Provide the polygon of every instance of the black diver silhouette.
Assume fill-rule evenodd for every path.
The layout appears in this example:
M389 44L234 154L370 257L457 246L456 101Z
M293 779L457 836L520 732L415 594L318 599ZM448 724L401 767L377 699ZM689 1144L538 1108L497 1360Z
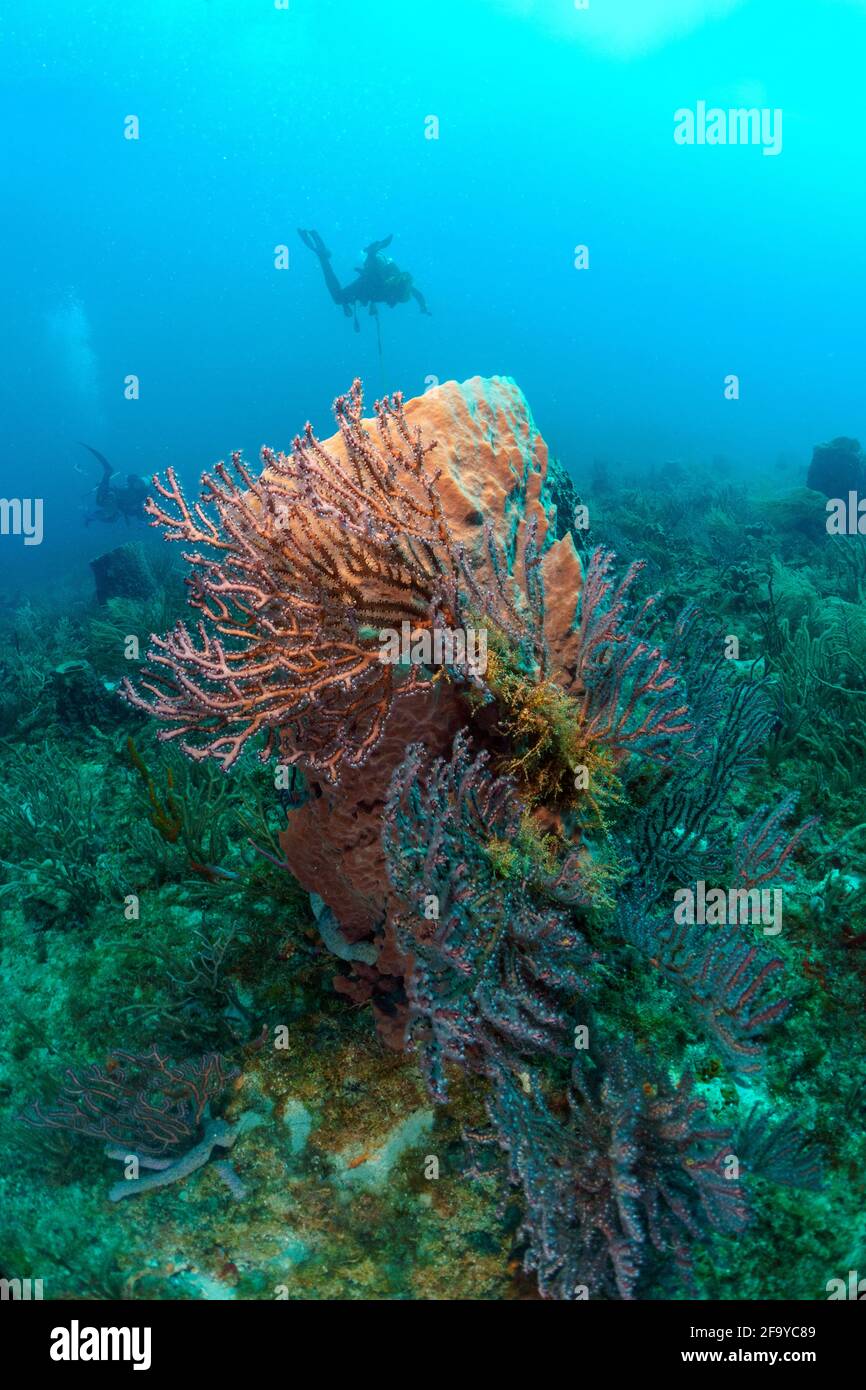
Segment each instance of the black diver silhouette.
M85 526L96 520L108 523L113 522L123 517L127 525L131 519L144 520L143 505L148 493L147 482L136 474L128 473L125 484L114 484L111 479L118 476L105 456L91 446L79 441L102 465L103 475L96 489L96 509L85 518Z
M430 315L424 296L413 284L411 274L400 269L395 262L380 254L392 241L393 234L379 241L373 242L364 249L364 264L356 268L357 278L342 288L331 266L331 254L319 233L313 230L298 229L301 239L318 257L326 285L334 302L342 307L346 317L353 317L356 332L360 327L357 315L357 304L368 305L370 316L378 317L377 305L381 303L393 308L396 304L409 302L410 296L416 300L423 314Z

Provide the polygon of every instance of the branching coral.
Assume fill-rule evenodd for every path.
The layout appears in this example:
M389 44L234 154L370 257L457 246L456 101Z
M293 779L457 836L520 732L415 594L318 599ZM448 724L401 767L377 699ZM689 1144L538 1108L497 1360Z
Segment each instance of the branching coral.
M215 1148L230 1149L242 1130L250 1127L248 1120L235 1126L211 1115L211 1105L220 1100L239 1073L227 1066L223 1058L214 1053L176 1063L154 1049L141 1055L117 1051L106 1066L92 1064L80 1074L70 1069L54 1106L34 1105L22 1118L32 1128L64 1130L103 1142L105 1156L152 1170L146 1177L131 1177L112 1186L108 1197L113 1201L184 1179L206 1163ZM236 1175L221 1167L221 1177L238 1194Z
M553 910L552 903L588 903L576 852L570 852L558 866L527 829L525 812L508 780L489 776L485 752L472 759L465 735L457 736L451 761L438 760L423 778L424 751L415 744L394 776L382 826L390 880L410 910L397 921L398 944L412 962L407 982L410 1039L417 1045L432 1094L442 1100L448 1094L444 1062L453 1061L485 1072L506 1047L516 1054L566 1051L573 1001L588 992L592 954L565 914Z
M686 1277L690 1266L689 1244L707 1227L728 1232L741 1230L749 1217L740 1183L727 1176L725 1166L730 1150L730 1131L709 1126L699 1118L705 1108L685 1080L671 1093L645 1080L626 1046L606 1058L601 1082L588 1084L576 1070L565 1118L554 1115L538 1093L529 1094L503 1071L498 1075L487 1104L496 1135L508 1154L510 1176L527 1194L527 1215L522 1233L528 1238L527 1268L537 1271L542 1293L560 1299L603 1296L633 1299L651 1251L672 1260Z
M768 807L760 807L742 827L736 843L734 857L734 877L736 884L750 890L761 884L788 882L793 880L793 869L788 861L807 830L816 824L815 817L801 824L795 832L789 833L782 828L784 822L795 809L797 802L797 794L788 794L774 810L768 811Z
M790 1000L773 994L774 978L783 967L780 958L766 955L734 925L718 926L661 921L624 900L621 906L620 926L626 939L641 950L666 979L681 992L700 1029L716 1042L735 1074L758 1075L763 1069L762 1034L773 1022L784 1017L790 1007Z
M153 776L134 740L129 736L126 741L126 754L144 789L150 823L166 845L181 845L186 853L188 866L194 873L211 882L220 877L231 878L234 874L219 867L227 846L226 824L231 812L237 813L237 787L233 791L213 764L195 767L178 759L181 765L177 772L169 762L165 768L165 790L158 789Z
M208 1106L222 1096L236 1075L216 1053L176 1063L152 1049L149 1053L140 1055L117 1051L106 1066L92 1064L80 1074L68 1069L57 1103L49 1108L36 1103L25 1118L34 1127L63 1129L158 1159L179 1151L195 1139Z
M703 622L693 610L687 610L675 628L672 642L688 701L695 736L687 749L675 751L670 763L645 791L629 820L627 839L620 847L624 858L630 859L642 894L649 903L657 900L672 882L683 884L719 870L724 859L726 803L732 789L754 763L776 722L776 711L765 679L752 674L731 681L727 671L721 634Z
M541 653L536 614L542 600L537 554L527 548L525 624L515 607L491 539L491 558L499 584L480 587L449 527L427 459L434 446L409 429L399 396L376 403L377 440L363 426L360 382L334 403L343 450L327 451L308 424L289 455L262 450L264 469L256 479L238 455L203 477L201 501L189 506L173 471L153 482L163 503L149 499L147 512L168 538L200 547L185 556L192 568L190 604L199 611L198 642L182 622L166 638L155 637L149 656L153 666L140 683L149 698L124 681L125 698L174 727L161 730L161 738L180 738L183 750L193 758L215 757L228 769L254 734L267 732L263 758L271 754L278 734L282 758L335 782L343 765L362 766L375 748L394 700L431 677L416 665L406 670L381 659L380 631L409 621L425 629L466 627L470 617L493 617L519 640L527 636ZM468 667L459 674L476 680Z
M634 562L616 586L611 576L614 553L597 549L590 559L582 595L577 647L578 656L570 692L578 703L579 717L587 743L599 744L619 758L634 751L665 761L673 747L690 739L693 729L675 665L648 636L648 621L656 600L648 597L630 614L628 610L629 593L643 566L641 562Z
M797 1120L789 1115L776 1120L769 1111L757 1103L749 1111L741 1122L737 1133L736 1148L746 1170L779 1185L807 1190L820 1190L823 1185L823 1156L819 1148L811 1143Z
M694 734L676 660L672 660L652 638L655 596L633 605L630 593L643 567L640 562L633 564L618 583L612 577L614 553L598 548L590 555L581 595L571 663L555 677L520 661L520 656L494 631L489 640L485 697L496 705L496 732L509 750L502 762L531 803L572 807L604 826L614 803L620 800L619 767L634 754L666 764L674 750L689 746Z
M770 577L766 610L762 615L767 663L779 682L781 716L772 751L775 766L791 756L805 764L800 783L807 790L848 795L853 789L852 764L858 760L866 731L866 632L862 616L862 606L835 600L820 602L817 587L811 589L816 612L800 614L799 622L782 615ZM834 564L832 581L837 582L838 568ZM839 556L840 537L832 549Z
M13 893L28 916L39 925L79 926L87 921L99 901L104 882L99 860L106 843L105 811L100 802L95 779L86 775L70 758L58 756L45 744L41 750L22 750L6 760L7 784L0 802L0 867L3 873L0 900Z

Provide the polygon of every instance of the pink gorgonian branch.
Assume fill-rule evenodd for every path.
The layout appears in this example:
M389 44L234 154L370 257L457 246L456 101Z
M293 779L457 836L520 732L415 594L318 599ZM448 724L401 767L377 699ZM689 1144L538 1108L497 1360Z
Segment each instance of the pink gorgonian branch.
M33 1105L23 1118L30 1127L65 1130L150 1157L171 1156L197 1139L212 1104L221 1098L238 1074L216 1052L178 1062L162 1056L155 1046L142 1055L116 1050L106 1067L95 1063L79 1071L68 1069L59 1095L52 1106Z
M163 529L166 540L188 542L190 604L200 614L194 632L182 622L164 637L153 636L147 667L137 687L125 680L121 690L127 701L161 720L160 739L175 740L192 759L215 758L228 770L254 736L264 733L263 760L278 748L286 761L335 783L343 766L361 766L375 748L394 700L431 678L424 667L401 668L381 661L380 630L411 621L416 628L465 627L468 614L491 617L512 634L534 633L533 602L542 600L531 536L526 564L528 599L517 604L492 555L493 584L479 585L446 520L429 456L435 445L408 427L400 394L375 404L376 430L362 422L362 388L359 381L334 403L341 447L326 449L308 424L288 455L263 449L261 472L256 478L237 453L203 477L200 500L190 506L172 469L145 506L152 524Z
M788 862L806 832L818 822L813 816L793 832L786 831L782 825L795 808L798 799L796 793L788 793L772 812L765 806L760 807L744 824L737 839L734 857L734 878L737 886L752 889L766 883L792 882L794 876L793 865Z
M576 701L586 733L594 741L607 746L618 759L634 751L664 762L669 757L673 740L689 742L694 730L677 668L647 636L657 597L649 597L629 613L629 591L643 567L643 562L634 562L616 587L610 575L614 554L598 547L591 556L582 590L577 661L570 691Z

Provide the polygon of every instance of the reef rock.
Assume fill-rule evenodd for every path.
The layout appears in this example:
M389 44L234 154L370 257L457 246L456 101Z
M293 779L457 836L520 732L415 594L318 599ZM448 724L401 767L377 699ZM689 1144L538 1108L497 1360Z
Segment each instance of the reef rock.
M126 544L105 553L90 562L96 586L96 596L99 603L104 603L113 598L136 599L147 599L153 595L155 587L145 556L138 545Z
M830 442L815 446L807 478L807 486L829 498L846 497L849 491L861 489L866 481L866 462L859 441L853 438L839 437Z

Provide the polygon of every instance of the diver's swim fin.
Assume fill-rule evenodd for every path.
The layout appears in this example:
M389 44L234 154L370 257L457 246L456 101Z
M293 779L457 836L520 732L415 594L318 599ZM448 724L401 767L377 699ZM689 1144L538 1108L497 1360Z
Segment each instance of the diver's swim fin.
M77 442L86 449L99 461L103 468L107 477L113 476L114 470L103 454L91 446L81 441Z
M316 254L324 258L330 259L331 255L319 233L314 230L309 230L298 228L298 233L304 244Z
M370 245L364 248L365 255L374 255L389 246L393 239L393 233L381 240L372 242Z

